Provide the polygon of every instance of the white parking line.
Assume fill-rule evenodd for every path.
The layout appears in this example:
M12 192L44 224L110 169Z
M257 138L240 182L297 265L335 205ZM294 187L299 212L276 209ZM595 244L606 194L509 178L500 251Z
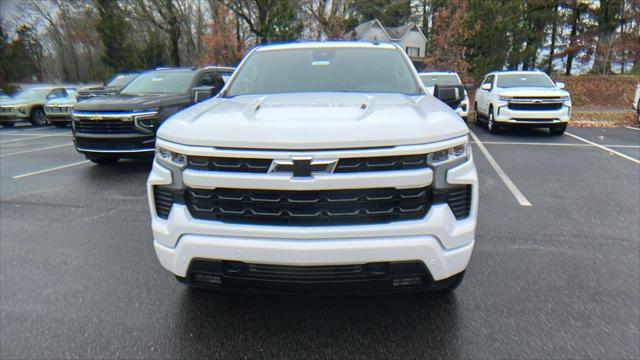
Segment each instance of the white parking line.
M488 161L492 166L498 175L507 187L512 193L521 206L526 207L533 206L529 201L522 193L512 181L496 161L483 144L471 130L470 134L478 147Z
M41 135L39 136L35 136L18 139L5 140L1 141L0 140L0 144L13 143L13 142L24 141L29 140L42 138L46 137L50 137L53 135Z
M630 126L624 126L625 128L635 130L640 131L640 128L638 128Z
M552 146L565 147L590 147L593 145L587 144L563 143L548 143L526 142L518 142L496 141L484 141L483 144L496 145L520 145L543 146L547 146L554 147ZM640 145L624 145L610 144L606 144L602 146L620 148L625 148L640 149ZM470 143L474 143L473 141Z
M565 132L565 134L571 137L586 143L620 157L631 161L637 164L640 164L640 160L636 159L632 157L617 151L602 145L596 143L578 136L568 132Z
M11 156L29 153L59 148L64 147L71 146L74 144L72 143L68 143L66 144L58 145L34 149L22 151L6 154L0 155L0 158L3 158Z
M71 167L85 164L91 162L88 160L85 160L78 162L64 165L46 169L33 172L19 175L13 176L14 181L15 180L23 178L30 176L37 175L49 172L63 169Z

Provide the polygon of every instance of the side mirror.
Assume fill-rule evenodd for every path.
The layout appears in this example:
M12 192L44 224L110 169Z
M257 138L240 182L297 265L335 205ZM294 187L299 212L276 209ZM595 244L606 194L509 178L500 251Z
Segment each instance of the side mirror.
M489 91L492 89L492 84L490 83L485 83L481 85L481 89Z
M463 85L442 85L436 84L434 88L434 96L449 106L453 109L457 108L464 99L465 96L464 87Z
M201 86L197 87L192 88L192 102L197 103L210 98L214 95L216 94L216 90L217 90L215 86Z
M565 88L565 84L561 81L555 81L556 86L560 89L564 89Z

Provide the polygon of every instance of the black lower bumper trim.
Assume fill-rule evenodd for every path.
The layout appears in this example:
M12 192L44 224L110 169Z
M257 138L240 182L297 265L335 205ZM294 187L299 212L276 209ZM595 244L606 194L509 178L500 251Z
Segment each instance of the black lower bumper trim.
M236 292L261 293L275 293L305 295L399 293L433 291L445 289L455 282L462 274L440 281L434 281L425 265L421 261L403 262L386 262L351 265L317 266L296 266L251 264L242 262L198 259L191 262L186 278L177 278L182 282L194 287Z

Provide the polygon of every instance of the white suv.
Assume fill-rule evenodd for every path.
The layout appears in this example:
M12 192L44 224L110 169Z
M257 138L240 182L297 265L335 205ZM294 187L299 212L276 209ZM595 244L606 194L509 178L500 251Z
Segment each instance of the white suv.
M442 71L429 71L419 73L419 76L423 84L428 92L433 95L436 84L443 85L463 85L459 76L456 72ZM469 104L469 99L466 90L464 90L464 98L458 107L455 108L456 113L466 121L468 116Z
M157 152L147 184L155 251L162 265L184 283L199 287L286 292L392 292L452 289L460 283L474 246L478 192L476 169L470 151L467 126L453 110L425 92L409 59L397 45L356 42L323 42L263 46L250 51L218 96L177 113L162 124L157 133Z
M569 93L563 89L565 85L561 82L553 82L545 72L533 71L502 71L491 73L485 76L480 87L476 90L474 107L475 111L474 123L486 122L488 130L492 133L498 132L502 126L513 125L548 128L552 134L560 135L564 133L570 118L572 104Z

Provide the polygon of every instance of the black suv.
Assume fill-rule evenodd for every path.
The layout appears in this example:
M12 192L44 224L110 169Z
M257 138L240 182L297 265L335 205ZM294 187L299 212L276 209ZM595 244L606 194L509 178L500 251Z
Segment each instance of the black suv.
M108 96L117 94L119 92L137 77L141 73L135 72L130 73L124 73L118 74L113 77L105 82L103 86L99 86L87 87L80 89L77 93L76 97L78 101L86 100L87 99L98 96Z
M166 118L191 105L214 96L221 90L234 68L224 67L206 67L204 68L164 68L145 72L140 75L116 95L92 98L78 103L74 108L72 125L74 141L77 151L84 154L86 158L98 164L114 164L121 158L132 158L153 155L155 146L155 134L158 127Z

